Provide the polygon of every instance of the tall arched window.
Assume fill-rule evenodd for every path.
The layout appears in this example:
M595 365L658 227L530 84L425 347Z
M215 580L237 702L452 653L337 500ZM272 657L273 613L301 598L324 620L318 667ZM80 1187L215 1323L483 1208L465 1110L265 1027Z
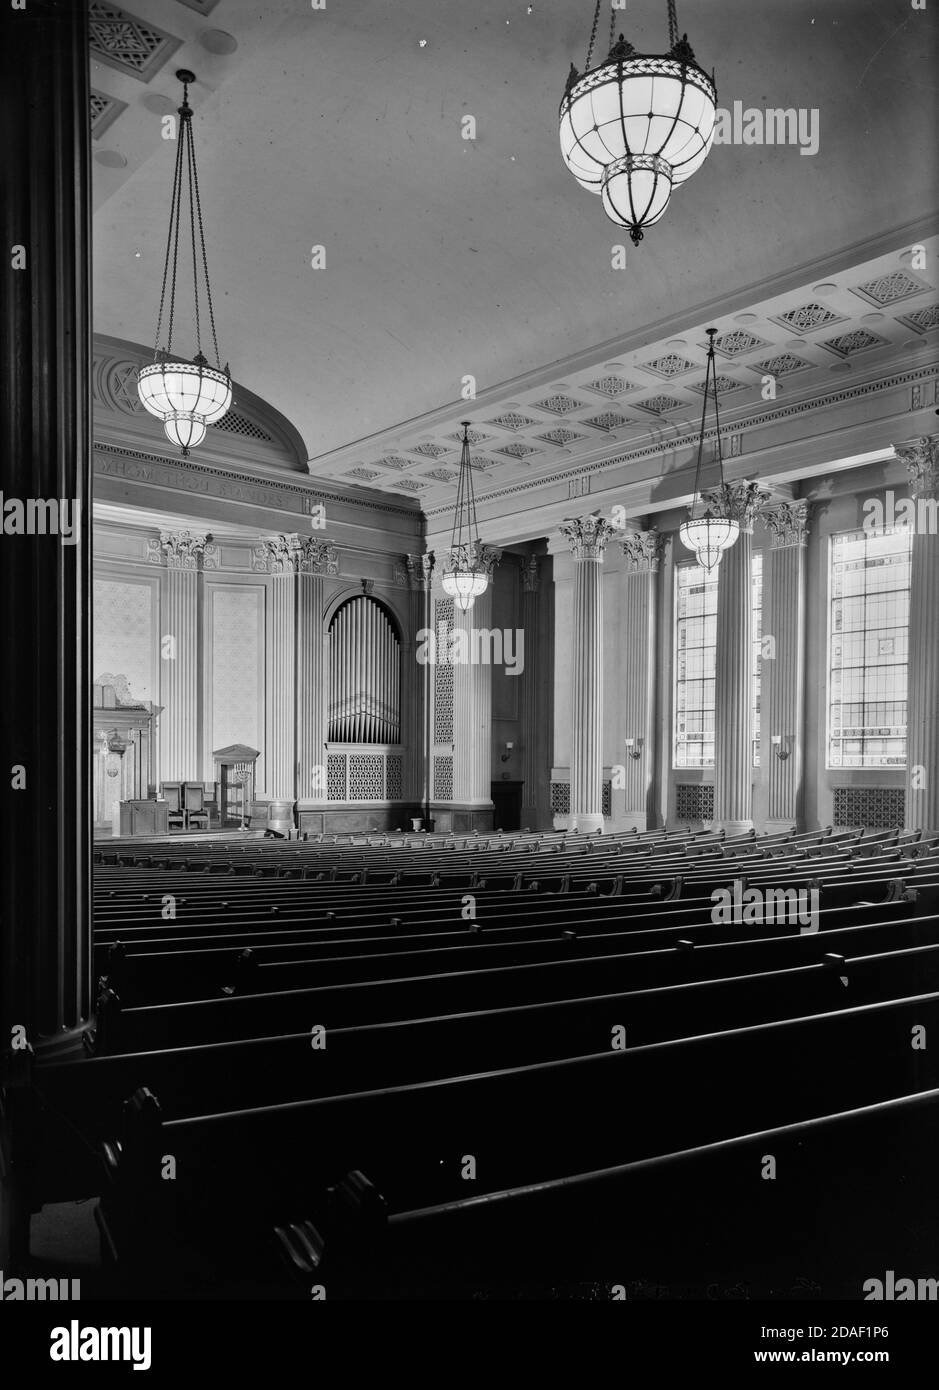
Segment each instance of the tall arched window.
M369 596L358 596L343 603L333 616L329 629L329 669L328 740L334 742L369 744L399 743L400 739L400 645L394 625L384 607Z

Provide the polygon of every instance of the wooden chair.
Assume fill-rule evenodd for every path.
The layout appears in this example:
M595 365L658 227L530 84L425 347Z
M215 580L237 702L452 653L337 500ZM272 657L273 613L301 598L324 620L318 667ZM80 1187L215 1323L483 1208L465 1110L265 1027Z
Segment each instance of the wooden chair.
M186 829L187 820L182 798L182 782L163 782L161 786L161 793L167 803L168 811L168 825L170 829L177 828Z
M209 821L209 814L204 804L204 790L201 782L184 782L183 787L183 807L188 827L196 826L201 828L208 829Z

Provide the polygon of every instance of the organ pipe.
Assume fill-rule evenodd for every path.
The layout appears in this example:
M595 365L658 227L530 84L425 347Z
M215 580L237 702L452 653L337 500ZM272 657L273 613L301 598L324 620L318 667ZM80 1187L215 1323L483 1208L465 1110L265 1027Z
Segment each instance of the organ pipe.
M400 649L393 625L382 606L367 595L347 601L335 614L330 625L328 644L329 671L328 680L328 736L331 741L370 744L397 743L400 736Z

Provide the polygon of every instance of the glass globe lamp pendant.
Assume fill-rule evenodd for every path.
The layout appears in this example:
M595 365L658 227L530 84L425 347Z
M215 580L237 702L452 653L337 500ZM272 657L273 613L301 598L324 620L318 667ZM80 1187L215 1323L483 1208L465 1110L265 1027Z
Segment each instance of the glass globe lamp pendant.
M580 75L572 64L559 115L561 152L565 163L582 187L601 196L605 211L613 222L628 229L635 246L643 239L644 229L662 219L672 193L702 165L713 142L717 97L714 79L698 65L685 35L679 38L674 0L668 0L669 52L663 55L642 55L621 35L614 45L615 10L611 11L610 50L605 61L591 69L602 0L597 1L584 73Z
M183 102L178 109L179 119L176 160L153 363L138 372L138 395L145 408L163 421L166 436L185 456L205 439L206 428L222 419L232 404L230 368L221 369L208 269L192 124L193 111L188 102L188 85L196 80L192 72L181 68L176 75L183 84ZM191 248L194 317L196 352L191 361L173 353L173 336L175 327L183 199L188 189L189 236L184 238L183 261L186 257L185 240ZM202 320L203 302L208 315L216 366L212 366L202 351ZM166 346L160 346L165 317L166 321Z
M693 499L689 517L678 527L681 542L695 554L699 565L709 574L720 563L723 553L735 543L739 535L739 522L726 514L720 508L705 504L700 492L700 485L708 393L713 388L718 463L720 482L718 497L724 497L724 485L714 344L716 328L707 329L709 343L701 427L699 439Z
M478 533L473 486L469 434L469 422L465 421L460 423L464 431L463 435L457 498L448 560L444 567L441 581L444 592L453 598L456 609L465 613L472 608L476 598L485 592L488 586L488 571Z

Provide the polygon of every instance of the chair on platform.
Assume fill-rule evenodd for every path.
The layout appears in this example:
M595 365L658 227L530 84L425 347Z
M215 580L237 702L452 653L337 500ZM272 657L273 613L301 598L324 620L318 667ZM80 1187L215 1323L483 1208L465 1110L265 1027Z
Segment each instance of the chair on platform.
M188 829L194 827L208 829L209 821L209 814L204 803L204 790L201 782L185 782L182 787L183 795L183 809Z
M187 825L187 820L182 797L182 782L162 782L161 787L161 794L167 803L168 813L168 826L171 830L175 828L185 829Z
M209 828L220 827L221 823L219 800L219 782L202 782L204 794L204 807L208 814Z

